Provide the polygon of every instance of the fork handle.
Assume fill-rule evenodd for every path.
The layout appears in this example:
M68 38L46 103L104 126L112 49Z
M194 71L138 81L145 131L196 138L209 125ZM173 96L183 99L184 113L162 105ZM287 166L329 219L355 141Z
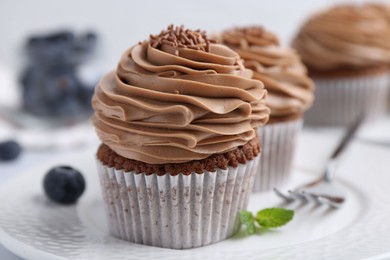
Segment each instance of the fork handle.
M358 119L354 121L352 125L348 128L346 133L337 147L334 151L331 157L331 161L333 159L337 159L339 156L345 149L350 142L353 137L357 131L364 120L364 115L363 115L358 118Z
M353 122L353 124L349 126L346 133L339 144L334 151L328 163L327 163L323 179L328 182L332 180L336 162L339 157L348 145L361 125L365 118L364 114L360 116Z

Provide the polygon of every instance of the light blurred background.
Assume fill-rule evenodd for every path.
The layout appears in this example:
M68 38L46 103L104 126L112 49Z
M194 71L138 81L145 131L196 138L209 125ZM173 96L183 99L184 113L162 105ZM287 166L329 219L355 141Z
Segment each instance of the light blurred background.
M69 29L79 32L94 30L99 36L99 49L94 58L93 68L97 74L114 68L122 52L139 41L147 38L150 33L157 33L171 23L178 24L183 24L189 28L202 28L212 33L236 25L260 24L277 33L283 45L288 45L299 26L309 15L316 11L336 3L351 2L359 3L368 1L354 1L326 0L306 1L302 0L288 1L284 0L264 1L243 0L239 1L227 0L212 1L200 0L195 2L185 1L98 1L88 0L78 1L74 0L62 1L37 0L33 1L13 0L2 0L0 4L0 33L1 37L0 50L0 68L10 70L12 74L19 73L24 64L23 47L27 36L33 34L40 34L61 29ZM18 90L12 82L1 83L0 91L0 105L17 103L19 99ZM390 2L385 0L378 0L374 2Z
M318 10L337 3L351 2L356 3L371 2L369 1L322 0L310 1L299 0L291 1L282 0L264 1L242 0L225 0L211 1L207 0L189 1L128 1L88 0L78 1L74 0L62 1L37 0L33 1L11 0L2 0L0 4L0 32L2 36L0 48L0 61L13 69L20 68L20 51L26 35L65 28L69 28L78 31L93 29L101 36L101 65L106 69L112 69L116 64L121 54L125 49L141 40L146 39L150 33L158 33L170 23L183 24L189 28L201 28L211 32L216 32L225 28L237 25L260 24L277 33L281 39L283 44L288 44L290 40L301 24L309 15ZM385 0L376 0L375 2L390 2Z

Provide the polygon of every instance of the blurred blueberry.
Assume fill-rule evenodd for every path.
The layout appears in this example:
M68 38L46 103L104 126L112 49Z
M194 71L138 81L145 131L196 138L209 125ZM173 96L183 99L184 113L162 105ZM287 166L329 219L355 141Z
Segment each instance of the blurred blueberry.
M44 190L47 196L52 200L59 203L64 204L71 204L75 203L85 190L85 182L84 178L80 172L73 168L69 166L60 166L51 169L44 178L43 183Z
M71 31L65 30L63 31L61 31L50 34L45 37L44 37L47 43L47 44L51 44L66 43L71 44L74 40L75 36L74 35Z
M97 34L91 31L86 33L85 33L83 37L85 39L89 41L96 41L97 39Z
M84 81L78 75L79 65L85 62L88 57L95 49L97 41L97 34L91 31L81 35L77 36L72 32L68 30L62 30L51 34L34 36L29 38L27 45L27 50L30 57L30 63L21 76L21 82L23 86L23 105L24 109L34 115L55 117L60 116L72 117L81 113L90 111L90 102L91 90L86 90Z
M10 141L1 142L0 145L0 161L10 161L16 159L20 154L22 150L21 146L17 142L13 140L8 140Z
M45 46L46 42L46 39L42 37L38 36L33 36L29 38L27 42L27 46L28 48L32 48L40 46Z
M94 93L94 87L85 87L83 88L82 97L82 103L84 104L87 109L92 110L92 97Z

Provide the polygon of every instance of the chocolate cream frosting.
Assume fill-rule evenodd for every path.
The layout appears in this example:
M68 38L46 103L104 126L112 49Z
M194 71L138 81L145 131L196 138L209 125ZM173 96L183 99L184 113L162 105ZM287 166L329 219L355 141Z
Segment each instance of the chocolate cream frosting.
M313 90L313 83L309 78L305 67L301 62L299 57L293 49L280 47L278 38L272 33L263 29L262 27L255 26L249 27L236 28L222 32L218 38L225 44L237 51L240 56L244 59L245 67L254 70L253 78L263 82L268 92L266 103L271 110L271 120L300 116L306 110L310 107L314 99Z
M224 153L244 144L256 137L256 128L266 123L269 116L269 110L265 104L266 91L260 81L251 79L252 74L250 70L246 69L237 53L223 45L211 43L203 32L186 30L182 27L169 27L156 36L151 35L149 40L135 45L124 53L116 70L105 75L97 86L92 100L94 110L93 122L100 140L121 156L151 164L179 163L207 158L211 155Z
M383 16L387 21L389 24L390 22L390 4L386 3L377 3L373 2L375 3L368 3L364 5L365 8L372 9L372 10L377 12Z
M293 45L301 56L304 63L312 70L323 71L341 69L354 69L379 66L390 62L390 33L385 17L378 14L378 11L365 5L344 5L337 6L319 13L311 17L302 27L293 42Z

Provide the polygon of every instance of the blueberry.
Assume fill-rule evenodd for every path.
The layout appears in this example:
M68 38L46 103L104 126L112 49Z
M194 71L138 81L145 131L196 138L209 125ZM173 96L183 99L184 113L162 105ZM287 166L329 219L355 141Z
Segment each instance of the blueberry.
M97 34L95 32L91 31L90 31L86 33L85 33L83 37L85 39L89 41L96 41L97 39Z
M27 47L30 48L40 46L45 46L46 44L46 42L44 38L43 37L35 36L31 36L27 41Z
M30 63L22 74L21 79L23 90L23 107L27 112L37 116L48 117L73 117L79 115L80 112L85 113L90 111L90 100L92 95L92 91L84 89L84 84L82 79L77 75L78 67L87 60L94 51L97 45L98 37L96 33L91 31L78 35L69 30L63 30L44 35L34 35L29 38L26 48Z
M89 110L92 110L92 97L94 93L94 87L84 86L81 93L81 101L85 108Z
M45 176L43 184L46 195L52 200L61 204L71 204L75 203L85 190L85 182L84 178L80 172L73 168L68 166L59 166L51 169Z
M70 31L65 30L63 31L59 31L52 33L44 35L34 35L29 37L27 41L27 47L38 47L36 46L43 47L50 47L50 45L63 44L61 43L69 44L73 42L74 38L74 34Z
M16 159L20 154L22 150L21 146L15 141L11 140L10 140L8 141L7 141L0 143L0 161L10 161Z
M98 38L96 33L95 33L91 31L86 33L80 37L80 41L78 42L84 43L85 49L85 51L92 51L96 46Z
M74 39L74 34L70 31L66 31L66 30L64 31L59 31L46 36L45 39L48 44L53 44L64 43L68 44L72 43Z

